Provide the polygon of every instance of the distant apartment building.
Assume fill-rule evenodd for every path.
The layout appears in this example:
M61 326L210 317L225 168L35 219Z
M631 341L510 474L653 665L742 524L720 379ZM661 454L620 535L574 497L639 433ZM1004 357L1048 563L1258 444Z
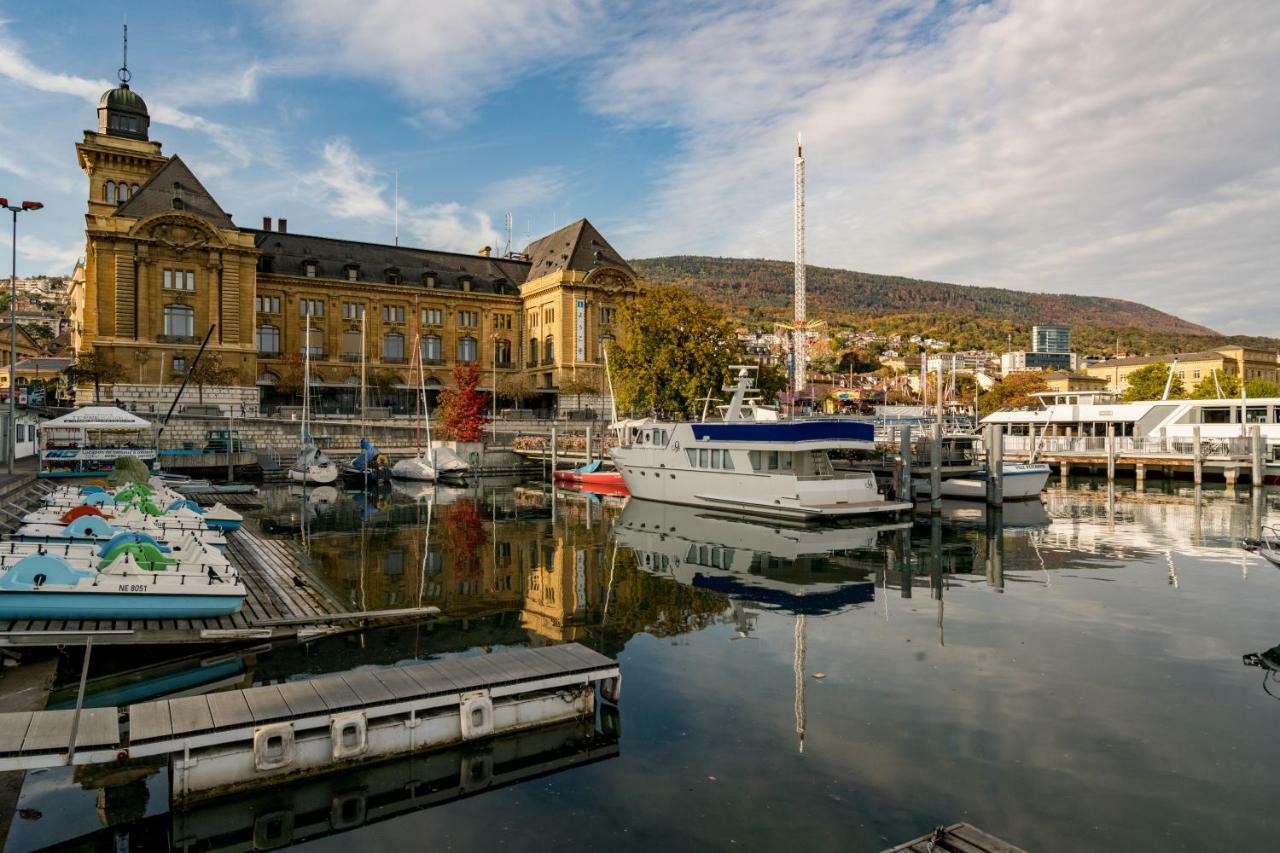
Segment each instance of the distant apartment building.
M1066 352L1013 351L1001 354L1000 367L1002 377L1014 373L1042 370L1073 371L1077 369L1078 356L1074 353Z
M1063 325L1034 325L1032 331L1031 351L1037 353L1071 353L1071 334L1070 327Z
M1275 350L1260 349L1236 346L1212 351L1158 355L1112 359L1088 365L1084 369L1087 374L1105 380L1109 389L1119 393L1128 389L1128 377L1134 371L1155 363L1175 364L1174 373L1188 388L1215 374L1242 377L1247 381L1258 379L1280 384L1280 361Z

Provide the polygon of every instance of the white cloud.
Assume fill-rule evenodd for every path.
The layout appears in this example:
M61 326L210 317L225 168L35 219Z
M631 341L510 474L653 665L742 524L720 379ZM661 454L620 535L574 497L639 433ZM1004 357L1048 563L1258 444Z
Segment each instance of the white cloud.
M553 206L566 189L566 182L563 170L557 167L547 167L497 181L489 185L483 192L478 207L496 211L516 211Z
M1033 290L1081 292L1138 299L1213 325L1271 333L1273 271L1280 265L1279 218L1280 112L1272 108L1271 82L1280 74L1280 5L1243 2L1201 3L1166 0L1060 3L1010 1L971 8L873 3L741 3L660 24L602 63L587 91L593 108L628 121L671 122L684 136L683 148L632 243L644 254L693 252L785 258L791 254L791 146L796 130L804 129L809 179L809 257L812 263Z
M433 249L467 253L474 253L484 246L496 247L499 237L488 214L466 208L459 204L450 202L409 209L406 219L407 229L417 240L419 245Z
M477 99L515 83L521 77L578 57L589 46L600 43L597 30L607 23L602 3L597 0L525 0L519 4L488 0L464 3L422 2L418 0L376 0L355 4L342 0L288 0L271 8L268 23L277 30L280 41L299 53L298 64L310 64L316 72L338 72L387 81L421 107L423 116L440 124L454 124L469 115Z
M389 182L358 155L349 142L342 138L325 142L321 154L321 165L304 179L319 195L320 203L328 214L338 218L373 219L388 221L394 217L392 204L384 197L389 188Z
M22 233L20 228L17 244L17 254L28 269L48 272L52 274L70 274L76 261L84 254L84 242L61 244L40 237ZM3 247L6 261L12 244L11 235L8 228L0 230L0 247ZM9 277L9 266L7 261L4 265L4 279Z

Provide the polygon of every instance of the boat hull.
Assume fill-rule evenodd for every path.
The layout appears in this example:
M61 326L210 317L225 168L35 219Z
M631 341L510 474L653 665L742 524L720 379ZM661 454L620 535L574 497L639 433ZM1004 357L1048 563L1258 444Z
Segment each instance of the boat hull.
M310 466L304 470L289 468L288 477L291 482L298 483L320 485L326 485L334 483L338 477L338 471L336 466Z
M556 471L554 476L557 481L594 486L619 487L625 488L624 478L620 472L605 472L581 473L574 471Z
M46 589L37 591L0 591L0 619L131 619L202 618L231 615L241 610L244 595L190 595L159 593L144 594L103 592L59 591Z
M1005 467L1002 486L1002 500L1007 502L1029 500L1038 500L1047 483L1051 473L1049 466L1038 464L1020 464ZM941 484L941 497L949 499L986 501L987 481L985 477L958 477L943 480ZM919 479L914 482L914 491L917 498L930 498L931 488L929 480Z

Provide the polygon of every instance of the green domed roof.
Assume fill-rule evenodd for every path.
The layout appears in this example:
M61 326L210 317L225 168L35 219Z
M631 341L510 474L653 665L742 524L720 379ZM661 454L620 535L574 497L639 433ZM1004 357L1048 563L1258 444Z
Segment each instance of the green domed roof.
M101 97L99 103L99 109L106 109L138 115L148 115L147 107L144 100L136 93L131 90L128 85L122 83L121 85L105 92Z

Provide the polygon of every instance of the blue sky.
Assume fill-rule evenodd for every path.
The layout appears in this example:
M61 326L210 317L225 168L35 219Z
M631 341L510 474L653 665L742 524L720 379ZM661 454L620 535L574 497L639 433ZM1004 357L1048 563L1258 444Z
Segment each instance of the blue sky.
M285 215L294 231L388 241L394 226L393 174L399 171L401 242L469 252L500 240L505 212L514 214L516 244L583 215L629 257L687 253L786 259L791 256L791 162L795 133L804 130L809 182L809 260L817 264L964 283L1133 298L1226 332L1276 333L1276 272L1280 265L1280 114L1270 90L1280 73L1280 3L1181 0L940 2L821 0L707 2L568 0L444 3L404 0L280 0L268 3L10 3L0 4L0 196L41 199L48 207L20 222L19 272L66 272L83 249L84 181L72 145L95 121L96 98L116 79L121 15L129 15L132 86L152 107L152 137L187 161L240 225Z

